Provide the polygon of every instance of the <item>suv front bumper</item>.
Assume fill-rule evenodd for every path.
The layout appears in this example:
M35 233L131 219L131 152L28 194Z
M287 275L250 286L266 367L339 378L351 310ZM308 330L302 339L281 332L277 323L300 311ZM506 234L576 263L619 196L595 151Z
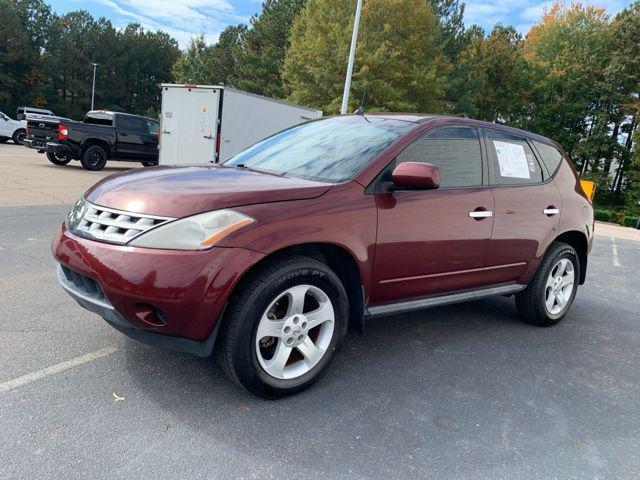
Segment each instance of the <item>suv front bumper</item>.
M58 262L57 273L59 283L82 307L99 315L113 327L134 339L157 346L204 356L211 354L223 311L229 296L242 274L263 257L260 253L238 248L215 248L204 251L186 251L150 249L108 244L78 237L68 232L63 224L53 243L53 253Z

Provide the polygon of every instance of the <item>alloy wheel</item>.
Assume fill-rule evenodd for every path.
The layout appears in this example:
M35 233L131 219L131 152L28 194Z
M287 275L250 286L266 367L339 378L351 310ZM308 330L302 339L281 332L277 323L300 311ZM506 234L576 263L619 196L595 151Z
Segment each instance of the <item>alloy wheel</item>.
M335 312L331 301L327 294L318 287L310 285L297 285L284 291L273 300L263 314L258 325L255 342L256 354L261 367L271 376L280 379L293 379L304 375L316 366L325 355L333 337L335 321Z
M97 151L92 151L88 157L89 165L94 166L98 165L102 161L102 157L100 153Z
M575 272L573 264L568 258L561 258L554 266L551 270L546 283L545 294L545 307L549 315L556 316L560 314L565 308L571 299L574 287L575 276Z

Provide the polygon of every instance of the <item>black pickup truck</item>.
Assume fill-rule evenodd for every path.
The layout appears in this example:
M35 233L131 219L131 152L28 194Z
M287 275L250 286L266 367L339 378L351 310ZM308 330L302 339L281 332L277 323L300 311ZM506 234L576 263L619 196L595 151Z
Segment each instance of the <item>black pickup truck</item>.
M27 137L24 143L26 147L36 149L41 153L46 153L48 160L57 165L64 165L73 160L79 160L85 169L96 171L103 168L108 160L138 161L147 166L157 165L158 159L158 145L159 123L155 120L140 116L116 112L99 110L88 112L82 122L59 117L29 119L27 126Z

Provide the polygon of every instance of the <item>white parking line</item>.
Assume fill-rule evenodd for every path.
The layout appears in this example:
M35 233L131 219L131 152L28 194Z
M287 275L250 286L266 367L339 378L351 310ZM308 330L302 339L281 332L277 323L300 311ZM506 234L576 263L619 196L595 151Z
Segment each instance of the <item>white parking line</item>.
M49 376L54 375L63 371L98 359L109 355L119 350L113 346L109 346L71 359L13 379L0 384L0 395L12 390L36 381Z
M613 237L609 237L611 238L611 242L613 257L612 262L613 260L613 265L620 268L620 264L618 254L617 246L615 242L615 238Z

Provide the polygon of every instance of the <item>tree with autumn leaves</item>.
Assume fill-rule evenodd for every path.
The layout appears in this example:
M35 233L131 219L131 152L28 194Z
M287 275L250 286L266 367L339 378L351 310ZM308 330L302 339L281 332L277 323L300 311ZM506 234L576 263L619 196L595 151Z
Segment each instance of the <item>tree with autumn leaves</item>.
M638 156L634 135L637 129L640 86L640 2L635 2L613 19L604 9L589 6L553 4L524 37L511 26L496 25L488 35L477 25L456 32L444 42L442 23L432 2L377 0L364 3L353 80L351 108L355 109L366 84L368 88L366 102L368 110L407 111L461 115L521 127L556 139L573 156L578 171L599 183L598 202L618 206L623 213L637 214ZM346 0L309 0L293 23L290 46L285 57L283 75L288 98L333 113L338 111L352 21L354 2ZM456 45L453 53L444 46Z

